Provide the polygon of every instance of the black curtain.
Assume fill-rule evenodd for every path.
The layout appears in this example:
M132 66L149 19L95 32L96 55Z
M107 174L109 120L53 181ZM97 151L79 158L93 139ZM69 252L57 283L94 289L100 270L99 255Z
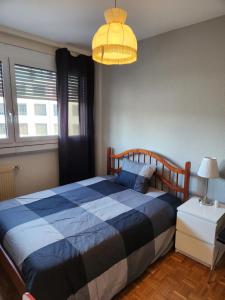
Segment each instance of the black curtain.
M56 50L57 83L57 91L59 123L59 173L60 185L69 183L84 179L89 178L94 176L94 123L93 116L94 94L94 64L91 57L83 55L75 56L74 58L66 48ZM68 127L68 107L69 101L74 100L76 98L79 104L79 123L80 135L69 136ZM68 90L71 77L78 83L75 88Z

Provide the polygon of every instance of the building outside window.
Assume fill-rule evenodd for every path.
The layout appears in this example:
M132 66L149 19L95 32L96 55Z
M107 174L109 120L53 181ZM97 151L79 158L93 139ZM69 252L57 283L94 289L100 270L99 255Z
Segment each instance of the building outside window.
M28 134L28 124L24 123L20 123L19 126L20 136L27 136Z
M4 115L5 114L4 103L0 103L0 115Z
M80 128L79 123L79 104L76 102L69 101L68 112L68 130L69 136L74 136L79 135Z
M34 113L37 117L38 115L41 116L46 116L47 114L46 108L46 104L34 104Z
M27 115L27 104L23 103L18 103L18 115Z
M58 124L54 124L54 131L55 135L58 135Z
M56 132L55 125L56 123L58 129L58 126L58 117L54 115L53 107L52 103L56 102L57 101L37 100L19 98L18 100L17 98L18 106L19 106L21 101L22 102L27 105L26 106L27 110L27 114L25 115L19 115L19 124L28 124L28 132L26 135L28 137L44 136L39 134L37 136L36 124L47 124L47 127L46 136L53 136L58 135L58 130ZM37 110L39 111L37 112L45 112L47 113L42 115L40 114L36 114ZM20 132L19 130L21 138L21 129ZM24 133L23 137L25 137Z
M40 124L35 124L36 131L36 135L39 136L46 136L47 134L47 124L43 124L39 123Z
M6 127L4 123L1 123L0 126L0 138L4 138L6 135Z

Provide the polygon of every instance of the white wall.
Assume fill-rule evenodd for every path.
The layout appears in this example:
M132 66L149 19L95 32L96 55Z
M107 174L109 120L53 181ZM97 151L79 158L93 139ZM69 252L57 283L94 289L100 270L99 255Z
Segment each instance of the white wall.
M51 151L40 152L32 153L27 153L10 156L0 156L0 165L15 165L19 166L19 170L15 171L15 175L16 195L22 195L54 187L58 185L58 153L55 149Z
M225 169L225 16L164 34L139 42L139 53L138 62L132 65L113 67L104 67L102 74L102 97L103 113L99 118L103 117L101 129L103 133L102 149L99 155L99 161L103 153L105 158L106 148L109 144L119 151L134 147L142 147L162 154L182 166L189 159L192 163L192 173L195 174L203 156L217 156L222 175ZM209 191L210 197L225 201L225 179L218 179L210 182ZM191 189L193 193L202 193L201 185L199 180L192 176L191 183ZM103 167L98 170L99 174L105 172L105 160L104 157L101 163Z

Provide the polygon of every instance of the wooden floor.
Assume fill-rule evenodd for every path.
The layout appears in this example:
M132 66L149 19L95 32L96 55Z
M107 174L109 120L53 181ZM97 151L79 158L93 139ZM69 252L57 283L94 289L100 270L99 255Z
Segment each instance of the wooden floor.
M145 274L118 295L114 300L176 300L225 300L225 257L224 257L214 273L213 273L210 284L207 283L208 279L209 269L194 261L174 252L172 252L149 268ZM20 299L17 294L13 286L4 274L2 270L0 270L0 300L16 300Z

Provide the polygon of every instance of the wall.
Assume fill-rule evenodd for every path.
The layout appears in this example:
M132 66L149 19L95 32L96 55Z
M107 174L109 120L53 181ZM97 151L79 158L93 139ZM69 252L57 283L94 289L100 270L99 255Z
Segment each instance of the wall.
M103 106L102 111L102 128L103 134L102 149L99 157L106 153L106 148L109 144L119 151L134 147L143 147L160 153L182 166L189 159L192 163L191 192L196 193L202 193L202 186L199 179L194 176L203 156L215 156L218 160L222 176L224 176L225 160L225 36L225 16L170 32L139 42L139 53L138 62L132 65L113 67L104 67L102 71L103 82L102 101ZM209 188L209 196L225 202L225 182L223 178L210 181ZM105 159L103 159L102 168L98 173L105 173Z
M16 195L22 195L54 187L58 185L58 154L57 150L48 151L31 153L18 154L11 156L0 156L0 165L12 165L19 166L19 170L15 170L15 175Z

